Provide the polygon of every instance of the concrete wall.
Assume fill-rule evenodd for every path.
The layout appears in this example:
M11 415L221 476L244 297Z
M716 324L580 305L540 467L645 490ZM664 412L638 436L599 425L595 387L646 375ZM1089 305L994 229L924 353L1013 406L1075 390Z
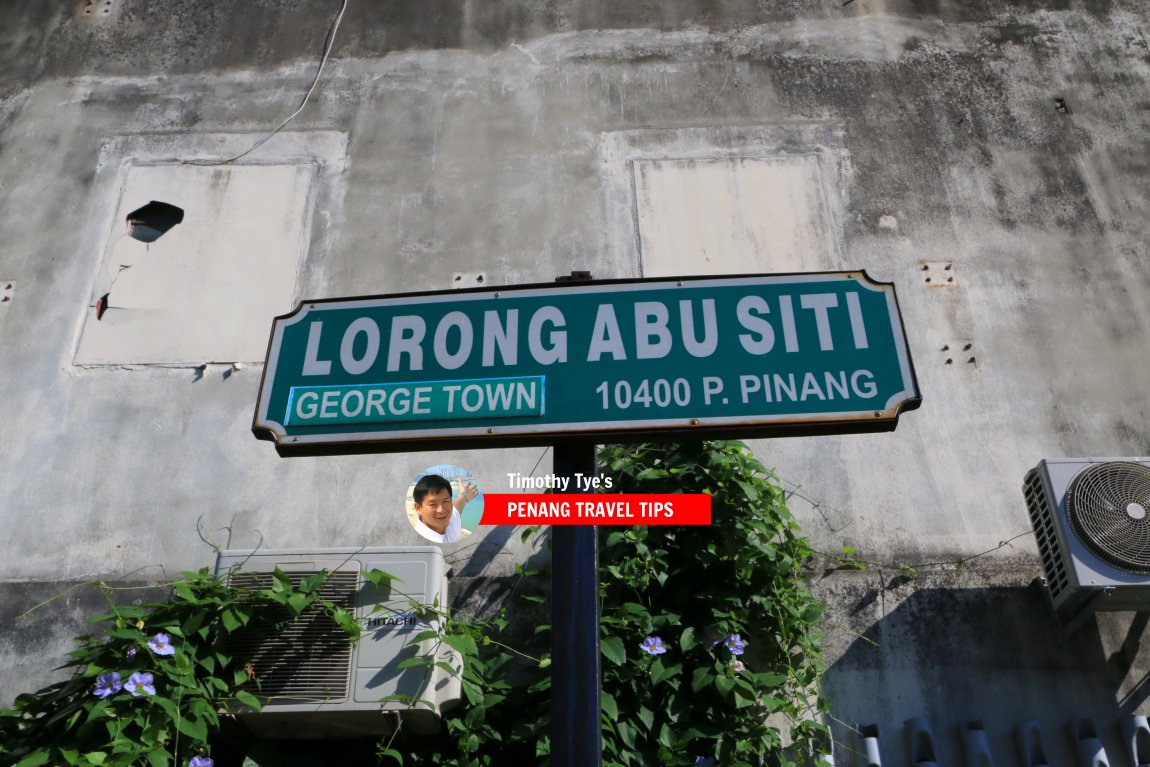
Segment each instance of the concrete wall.
M282 460L249 433L261 365L226 342L237 289L260 290L260 269L295 287L260 299L286 313L301 299L446 288L482 274L487 285L545 282L578 268L603 278L651 274L858 268L896 284L924 403L891 434L775 440L753 446L796 492L791 504L820 550L853 546L872 568L813 572L815 588L830 601L828 689L841 722L881 724L887 762L903 765L902 720L928 715L938 728L945 762L959 759L957 724L983 718L1000 764L1016 764L1008 734L1017 720L1041 721L1055 767L1071 765L1066 720L1095 716L1119 767L1118 715L1149 712L1148 655L1136 648L1146 621L1109 614L1062 641L1032 581L1041 573L1019 485L1043 456L1150 454L1147 419L1150 162L1150 5L1142 0L1017 2L791 0L787 2L349 2L321 81L297 119L238 164L309 167L303 221L278 230L289 244L237 254L258 278L223 270L167 274L139 311L170 312L182 287L196 292L201 317L152 326L146 313L131 321L196 352L159 361L100 326L102 357L84 350L95 301L122 261L121 227L133 168L163 166L177 189L197 162L227 159L266 135L301 104L340 2L8 1L0 31L0 289L0 399L5 440L0 441L0 583L6 615L21 613L49 591L92 578L160 576L213 563L212 542L237 548L378 545L416 542L398 509L410 478L433 463L467 466L497 490L507 472L548 472L543 449ZM0 647L0 701L41 684L69 646L80 610L61 601L10 629ZM529 552L509 530L489 530L447 550L466 577L506 576ZM695 223L675 219L696 183L711 189ZM199 188L187 220L210 220L215 191ZM158 242L127 269L168 269ZM858 739L838 724L842 761ZM793 173L773 176L756 162L791 163ZM693 174L689 160L726 163ZM958 570L948 564L993 549Z

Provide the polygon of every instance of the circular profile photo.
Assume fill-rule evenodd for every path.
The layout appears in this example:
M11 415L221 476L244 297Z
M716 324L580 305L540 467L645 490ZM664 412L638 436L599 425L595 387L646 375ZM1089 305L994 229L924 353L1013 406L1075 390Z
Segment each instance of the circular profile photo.
M448 463L429 467L416 476L408 488L405 503L407 517L414 530L425 539L437 543L455 543L472 534L477 527L483 511L483 498L478 479L468 470Z

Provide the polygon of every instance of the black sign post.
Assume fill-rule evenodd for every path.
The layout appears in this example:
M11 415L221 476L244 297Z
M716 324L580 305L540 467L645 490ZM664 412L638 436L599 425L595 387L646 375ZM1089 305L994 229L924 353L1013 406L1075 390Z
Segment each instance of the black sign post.
M551 766L556 767L597 767L601 764L599 604L598 583L598 543L596 526L556 526L552 528L552 677ZM553 471L557 477L569 479L572 487L576 486L574 476L590 477L596 474L595 449L594 445L555 445Z
M601 684L599 629L598 541L597 528L593 526L554 526L552 530L552 679L551 764L555 767L598 767L601 763L600 697ZM579 492L592 492L588 486L575 481L576 474L586 478L596 476L595 445L553 444L553 473ZM585 283L592 279L590 272L573 271L570 276L557 276L556 283Z

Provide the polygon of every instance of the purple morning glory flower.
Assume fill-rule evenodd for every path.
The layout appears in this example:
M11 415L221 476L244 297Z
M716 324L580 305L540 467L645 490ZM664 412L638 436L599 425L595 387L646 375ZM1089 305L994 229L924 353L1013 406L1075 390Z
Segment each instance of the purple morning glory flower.
M131 675L128 680L123 686L126 691L130 692L133 697L139 697L145 694L153 696L156 692L153 682L153 674L146 672L136 672Z
M175 649L171 643L171 639L169 635L164 633L157 633L148 643L148 647L157 655L161 655L165 656L175 654Z
M193 756L189 763L188 767L214 767L214 760L207 757L203 757L196 755L198 756Z
M95 686L93 693L96 697L104 698L119 691L122 687L120 675L116 672L108 672L97 676Z
M714 767L715 763L714 758L709 757L697 756L695 762L695 767Z
M655 655L662 654L666 652L662 639L656 636L645 637L640 646L643 651L651 655Z
M725 643L726 647L735 655L742 655L748 643L741 639L739 634L731 634L726 638Z

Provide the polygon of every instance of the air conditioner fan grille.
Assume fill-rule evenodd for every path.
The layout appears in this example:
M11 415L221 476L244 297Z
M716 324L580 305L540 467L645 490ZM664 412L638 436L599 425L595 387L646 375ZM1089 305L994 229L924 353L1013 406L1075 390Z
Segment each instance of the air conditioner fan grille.
M1049 495L1044 489L1040 473L1033 469L1027 476L1024 485L1024 493L1048 585L1053 599L1057 600L1059 596L1069 585L1069 576L1059 546L1056 531L1055 511L1052 507Z
M1108 563L1125 571L1140 574L1150 574L1150 468L1138 463L1113 461L1091 465L1079 473L1071 482L1067 494L1067 516L1077 536L1093 553Z
M344 699L348 696L352 654L352 644L347 634L322 608L313 606L293 619L285 610L285 623L278 631L262 632L251 627L235 632L225 643L224 650L249 667L252 678L243 688L263 698L281 697L319 701ZM359 574L353 571L331 572L319 592L322 597L348 609L353 609ZM229 576L232 585L249 588L271 588L273 579L270 573L237 572ZM288 576L295 586L314 572L287 572Z

